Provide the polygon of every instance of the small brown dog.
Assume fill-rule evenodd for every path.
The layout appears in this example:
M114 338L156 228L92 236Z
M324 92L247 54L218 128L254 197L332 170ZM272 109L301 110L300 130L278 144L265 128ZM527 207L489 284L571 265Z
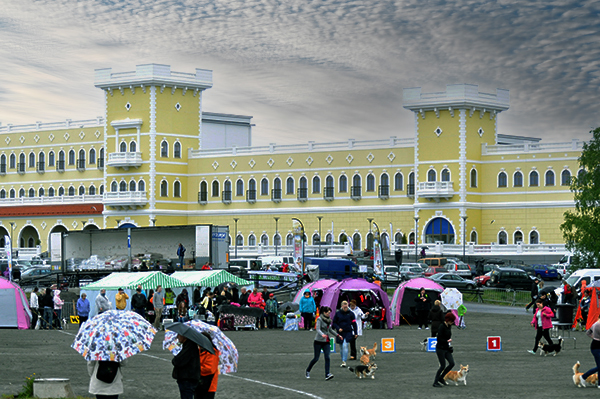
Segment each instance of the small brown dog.
M466 378L469 371L469 365L463 366L461 363L459 371L452 371L448 372L444 378L445 383L447 384L447 381L451 381L455 383L458 387L459 382L464 382L464 385L467 385Z
M579 372L580 362L578 361L573 367L573 373L574 371L573 380L574 384L578 387L594 386L598 386L598 375L599 374L595 373L589 376L585 381L581 378L584 373Z

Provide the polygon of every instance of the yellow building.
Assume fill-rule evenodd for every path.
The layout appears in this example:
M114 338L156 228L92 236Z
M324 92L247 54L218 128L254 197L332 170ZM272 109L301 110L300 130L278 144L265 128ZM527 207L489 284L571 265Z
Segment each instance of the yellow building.
M193 73L171 72L169 65L139 65L134 72L113 73L111 69L96 70L95 85L105 92L104 116L91 120L20 126L0 126L0 139L5 144L0 155L0 235L10 235L22 252L38 246L47 251L50 232L127 226L178 225L206 223L232 226L239 248L291 244L292 217L303 219L309 243L350 241L356 249L372 245L372 221L377 223L386 242L413 242L424 243L441 243L473 250L485 246L492 250L513 245L531 250L562 246L562 237L559 228L565 210L573 207L573 196L569 189L570 176L579 173L577 159L581 151L581 142L541 144L539 139L499 134L498 115L509 108L509 92L499 89L494 93L480 93L476 85L449 85L442 93L421 93L420 88L404 89L404 108L414 113L414 125L398 129L406 138L393 137L377 140L341 140L333 143L251 146L252 117L203 112L202 92L212 87L212 71L198 69Z

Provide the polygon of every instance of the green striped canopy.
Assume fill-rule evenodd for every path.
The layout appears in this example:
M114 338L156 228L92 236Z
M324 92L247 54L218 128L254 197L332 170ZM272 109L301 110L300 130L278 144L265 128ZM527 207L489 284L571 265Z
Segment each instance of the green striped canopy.
M149 271L147 272L115 272L98 281L85 286L85 290L99 290L103 289L110 290L116 290L119 288L135 290L139 284L144 290L155 289L159 284L164 288L174 288L187 287L190 285L178 279L165 274L160 271Z
M172 274L173 277L186 283L187 286L216 286L222 283L230 282L242 286L250 285L252 283L236 276L224 270L206 270L202 271L179 271Z

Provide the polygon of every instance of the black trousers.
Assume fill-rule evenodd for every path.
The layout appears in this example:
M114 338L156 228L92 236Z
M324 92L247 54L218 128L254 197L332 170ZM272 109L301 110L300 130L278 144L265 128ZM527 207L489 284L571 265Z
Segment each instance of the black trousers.
M543 329L542 327L538 327L537 329L533 351L537 351L539 342L542 337L546 340L548 344L552 345L554 343L553 342L550 337L549 333L549 329Z
M455 363L451 352L444 349L436 348L436 353L440 366L436 373L434 383L438 382L443 380L446 374L454 367ZM446 361L448 361L448 365L446 367Z
M35 329L39 315L39 309L37 308L32 308L30 309L32 314L31 324L30 328L33 329Z
M349 343L350 345L350 358L352 358L356 359L357 357L356 343L356 339L353 338Z
M211 399L215 397L215 392L209 392L210 386L215 375L216 374L209 374L211 375L201 376L201 380L197 386L195 393L195 399Z
M275 329L277 326L277 315L274 313L267 313L267 325L269 329Z
M429 311L425 309L426 310L417 310L417 318L419 327L428 327L428 317Z
M303 316L304 328L306 330L308 330L312 328L313 320L313 314L311 313L301 313L302 318Z

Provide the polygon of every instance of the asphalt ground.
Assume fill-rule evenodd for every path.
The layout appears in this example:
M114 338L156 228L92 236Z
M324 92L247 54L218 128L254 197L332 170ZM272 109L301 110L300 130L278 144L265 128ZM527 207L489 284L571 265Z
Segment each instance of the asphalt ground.
M313 369L309 380L305 378L304 371L312 357L314 332L271 330L226 332L240 351L239 371L234 374L220 376L217 398L388 398L408 397L483 398L562 397L575 394L579 397L600 396L600 390L593 388L576 388L572 381L572 367L577 360L581 361L583 370L593 366L593 359L589 350L589 340L583 332L571 332L578 342L575 350L573 340L565 340L564 349L557 357L533 355L525 352L533 346L535 331L529 325L532 315L517 307L510 310L516 314L504 314L502 306L475 310L466 315L467 328L463 330L453 329L454 358L457 364L469 364L470 370L466 385L432 388L433 379L438 365L435 353L421 352L419 342L429 334L429 330L419 330L414 326L403 325L392 330L366 330L363 337L359 338L359 345L370 345L384 338L395 338L395 353L378 353L376 360L378 369L373 380L359 379L346 369L340 368L339 348L332 356L331 369L335 376L333 380L325 381L323 357ZM34 373L41 378L69 378L75 394L86 396L89 382L84 359L70 347L76 331L75 326L65 331L0 330L0 394L17 394L26 378ZM164 332L158 332L150 350L130 358L124 371L125 391L121 398L179 398L177 386L171 376L171 354L161 349ZM486 351L486 336L502 336L502 352Z

